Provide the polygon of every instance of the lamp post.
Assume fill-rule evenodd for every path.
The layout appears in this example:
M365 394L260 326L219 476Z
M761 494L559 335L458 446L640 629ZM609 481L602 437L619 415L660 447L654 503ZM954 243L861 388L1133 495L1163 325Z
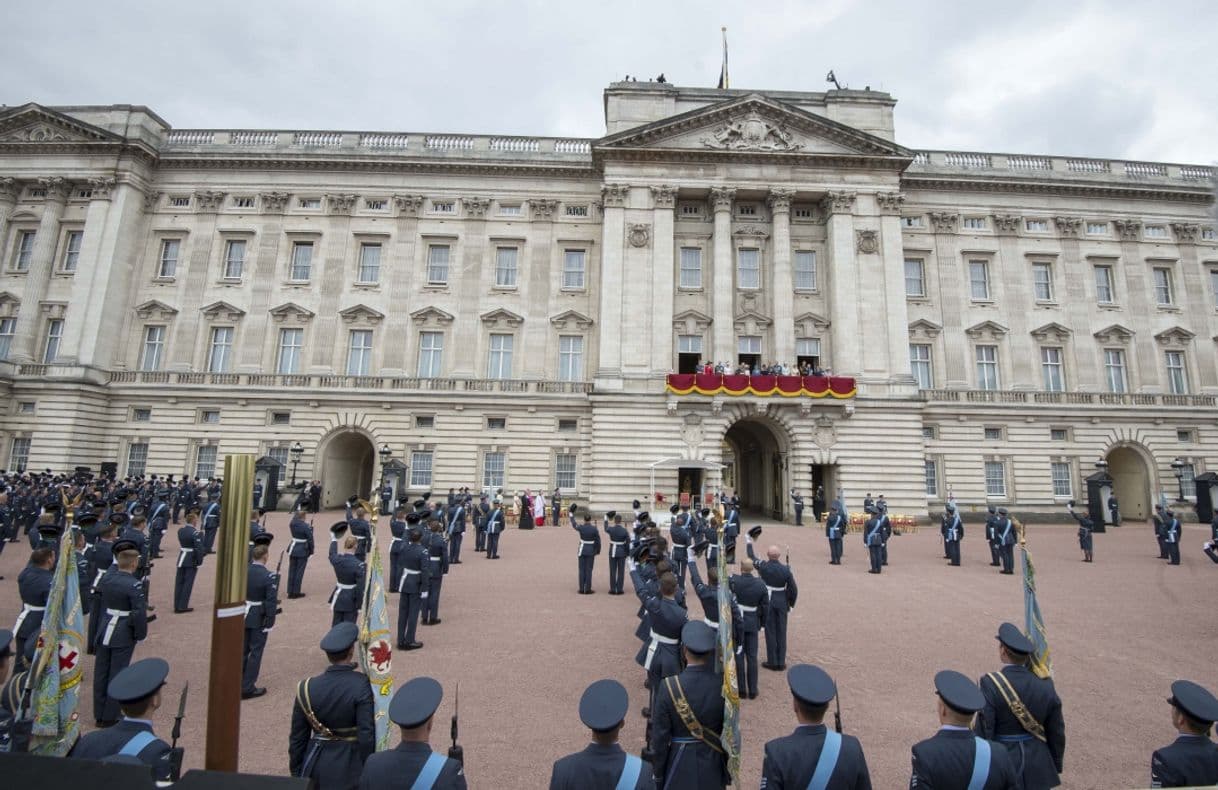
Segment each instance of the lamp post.
M304 451L303 447L298 440L289 448L289 452L292 463L292 474L291 487L296 488L296 482L297 468Z
M1100 472L1106 474L1109 466L1105 459L1102 457L1097 461L1095 462L1094 467Z
M1184 501L1183 486L1183 481L1184 469L1187 463L1180 457L1176 457L1170 465L1178 482L1178 501Z
M384 489L387 463L392 459L392 450L387 444L383 444L378 451L381 463L381 467L380 486L377 492L377 497L381 498Z

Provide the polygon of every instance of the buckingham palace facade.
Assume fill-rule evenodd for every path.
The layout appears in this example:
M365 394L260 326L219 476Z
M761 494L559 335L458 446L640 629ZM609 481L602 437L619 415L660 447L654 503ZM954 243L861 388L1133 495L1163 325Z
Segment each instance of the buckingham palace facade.
M117 473L220 474L228 452L271 456L285 464L284 477L322 480L328 505L375 486L386 446L401 489L443 491L456 486L552 490L599 510L728 488L766 517L789 517L791 489L886 495L894 512L925 516L952 494L967 510L1000 503L1025 514L1059 512L1104 461L1127 518L1145 518L1161 492L1188 499L1196 476L1218 466L1218 254L1210 167L1042 155L910 150L897 143L893 97L876 91L758 92L623 81L604 91L606 136L590 139L386 132L175 129L144 106L20 106L0 113L0 467L62 470L117 461ZM715 364L820 368L826 377L718 377L704 368Z

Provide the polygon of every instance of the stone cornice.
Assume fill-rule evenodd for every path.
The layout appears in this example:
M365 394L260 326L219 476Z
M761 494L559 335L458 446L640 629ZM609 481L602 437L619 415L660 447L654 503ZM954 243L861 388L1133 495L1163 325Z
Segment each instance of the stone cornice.
M962 177L931 177L905 174L901 180L901 189L906 192L914 190L1025 194L1094 198L1109 198L1123 200L1142 199L1207 204L1214 202L1209 186L1204 184L1195 187L1155 186L1144 184L1111 184L1066 182L993 180Z
M214 171L225 170L363 172L471 174L486 175L526 175L556 178L595 179L597 174L590 163L536 162L511 163L502 161L489 161L453 159L428 159L400 160L385 158L339 158L272 156L268 157L240 156L215 157L171 154L161 157L159 167L169 170L185 169Z

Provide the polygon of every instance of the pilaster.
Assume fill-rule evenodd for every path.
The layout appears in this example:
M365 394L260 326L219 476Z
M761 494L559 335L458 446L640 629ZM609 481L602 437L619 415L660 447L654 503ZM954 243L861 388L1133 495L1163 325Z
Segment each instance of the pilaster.
M390 246L389 267L384 275L387 303L393 307L388 313L385 322L386 338L401 338L400 350L386 350L385 367L403 366L407 376L418 373L418 333L409 316L426 305L418 294L412 290L412 278L408 273L414 266L418 233L418 214L424 200L421 195L395 194L393 200L397 215L395 235ZM463 346L456 341L457 326L451 325L445 336L442 357L442 368L445 373L455 372L457 365L464 365L467 376L472 370L475 354L458 352L476 345ZM464 302L460 302L464 315L476 314L476 301ZM468 293L468 299L476 300L476 293ZM465 291L473 289L463 289L458 298L465 298Z
M829 255L827 295L830 308L832 348L831 370L836 376L858 376L862 369L858 308L859 294L857 279L853 209L855 201L855 193L846 191L834 191L827 193L822 206L828 215L826 245Z
M773 251L773 281L772 285L773 303L773 359L780 363L795 365L794 298L794 284L792 268L792 248L790 230L790 207L794 191L789 189L772 189L767 197L767 202L771 212L774 242Z
M547 370L557 370L558 344L553 325L549 321L551 290L551 272L553 256L554 219L558 206L558 201L549 197L529 200L532 219L529 234L529 263L524 272L525 278L520 281L520 307L525 320L518 339L520 346L517 353L524 366L517 366L525 378L547 378Z
M66 316L60 358L64 362L85 364L82 354L82 344L87 342L91 351L97 339L97 308L104 304L112 267L114 263L112 256L102 259L103 236L111 248L123 228L113 228L108 220L115 184L114 179L95 179L91 185L92 193L86 216L77 268L72 280L71 309ZM86 331L91 326L94 330L90 339L86 342Z
M1208 268L1200 266L1196 244L1200 233L1200 225L1191 223L1173 223L1171 227L1176 236L1180 265L1178 269L1181 282L1180 292L1177 296L1188 316L1202 316L1212 311L1215 295L1205 279L1208 275ZM1189 343L1192 347L1186 357L1189 367L1190 386L1193 392L1212 394L1218 391L1218 370L1210 339L1202 340L1205 352L1196 354L1196 341ZM1199 323L1192 329L1204 337L1209 336L1204 323Z
M713 273L710 285L712 292L712 329L713 339L709 357L715 361L735 361L737 355L733 335L734 304L735 288L732 260L733 254L731 234L731 211L736 190L732 187L712 187L711 192L711 202L714 213L713 240Z
M963 324L964 310L964 294L969 282L963 273L958 246L957 230L959 225L959 215L951 212L931 212L930 217L934 238L939 293L937 300L941 307L942 333L944 354L943 367L943 379L948 389L965 389L969 387L970 362Z
M196 193L197 219L187 241L190 253L187 258L184 251L176 279L185 281L185 287L178 291L182 300L179 313L174 323L168 356L175 369L184 370L193 369L198 358L196 351L203 348L202 364L206 365L206 349L211 338L199 336L207 326L202 319L201 308L207 305L208 292L207 281L217 224L217 212L222 202L221 193ZM240 330L235 328L233 340L240 341Z
M38 179L38 185L46 191L45 203L33 246L30 268L26 274L26 285L22 295L22 308L19 312L10 348L9 359L17 363L34 361L37 351L37 336L39 327L40 305L47 295L59 234L59 227L65 208L71 184L62 177Z
M904 286L904 244L900 221L900 215L905 197L898 193L880 193L875 196L880 217L880 254L882 258L884 293L886 309L888 369L891 383L913 389L915 382L912 375L909 358L908 307Z
M624 184L607 184L602 187L603 217L603 244L602 273L599 296L600 346L597 379L620 379L622 363L623 279L623 248L625 233L625 205L630 187Z
M653 374L663 374L673 369L674 359L674 341L672 327L674 308L676 270L674 266L674 213L678 188L669 185L651 186L653 202L651 313L651 369Z

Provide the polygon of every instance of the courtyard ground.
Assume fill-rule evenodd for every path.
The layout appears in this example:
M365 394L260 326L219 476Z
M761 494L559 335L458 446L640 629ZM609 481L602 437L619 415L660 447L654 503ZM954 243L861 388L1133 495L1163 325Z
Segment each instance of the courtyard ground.
M618 678L630 691L632 713L622 734L626 747L637 754L644 738L642 670L634 662L635 598L608 596L606 558L597 558L594 596L577 596L576 539L569 527L507 531L501 542L502 561L491 563L473 552L473 533L466 538L464 560L444 581L440 626L418 628L425 649L393 656L398 682L423 673L438 678L445 688L432 746L445 749L454 693L460 683L461 737L471 787L544 788L554 759L587 745L576 707L585 685L602 677ZM760 543L787 545L800 591L798 607L791 613L788 663L817 662L838 680L845 731L861 739L875 788L898 788L908 784L910 745L937 730L932 678L937 669L952 668L974 677L999 668L995 631L1003 619L1022 624L1021 576L1001 576L991 567L979 524L968 523L962 568L945 567L936 528L893 538L890 565L881 576L869 575L860 536L849 536L843 566L829 566L823 529L768 525ZM1149 526L1131 523L1095 537L1096 563L1083 564L1072 526L1031 526L1029 535L1066 723L1065 788L1120 788L1148 786L1150 752L1174 739L1166 698L1171 680L1189 677L1217 691L1218 627L1212 604L1218 570L1199 549L1209 527L1185 526L1181 567L1160 562ZM331 620L325 601L334 581L325 553L333 513L317 516L318 551L306 575L304 599L287 601L266 651L260 683L268 688L267 696L242 703L240 764L244 772L286 774L288 735L295 681L323 670L326 661L316 645ZM193 614L173 615L171 598L176 540L170 532L165 559L156 565L151 597L161 615L135 657L163 656L172 663L165 704L155 717L158 733L167 738L181 682L190 679L191 691L184 731L187 769L203 766L214 561L206 562L195 586ZM795 725L784 674L761 670L760 698L742 703L742 787L758 786L764 742L790 732ZM19 609L16 578L29 553L24 539L8 546L0 562L0 622L12 624ZM288 536L286 513L269 515L276 557ZM82 717L91 727L90 658L87 662ZM388 549L387 526L381 522L381 544ZM389 618L396 622L397 600L392 596Z

